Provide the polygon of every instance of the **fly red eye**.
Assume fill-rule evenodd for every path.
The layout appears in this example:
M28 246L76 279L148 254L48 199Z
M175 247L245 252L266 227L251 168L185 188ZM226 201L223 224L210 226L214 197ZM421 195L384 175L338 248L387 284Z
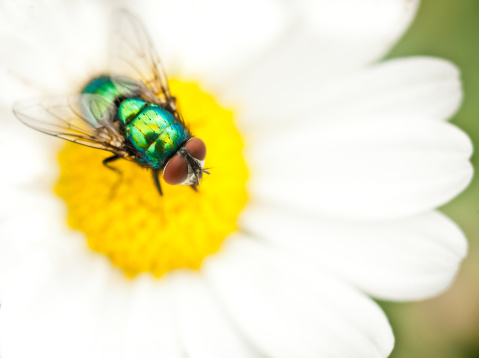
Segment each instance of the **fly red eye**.
M176 154L168 163L164 170L163 175L165 182L171 185L176 185L180 184L186 180L188 172L188 167L187 163L184 158Z
M164 170L163 175L165 182L171 185L176 185L180 184L186 180L188 173L188 167L187 163L184 158L179 155L175 155L168 163ZM193 138L186 143L186 149L190 155L199 160L204 160L206 153L206 145L201 139L197 138Z
M200 139L198 138L193 138L186 143L186 148L190 155L199 160L204 160L206 155L206 147L205 143Z

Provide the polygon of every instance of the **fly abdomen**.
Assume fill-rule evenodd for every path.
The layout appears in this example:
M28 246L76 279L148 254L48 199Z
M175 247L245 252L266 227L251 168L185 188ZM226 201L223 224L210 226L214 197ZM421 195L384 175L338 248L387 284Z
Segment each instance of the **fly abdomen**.
M102 101L95 101L95 111L90 110L87 112L94 114L94 116L97 121L104 118L107 115L115 116L115 113L107 113L113 109L111 108L116 108L125 98L134 97L139 90L139 85L132 80L125 77L115 77L115 79L110 76L103 75L95 78L86 85L82 91L83 94L90 94L95 95L102 99ZM111 120L114 121L115 117Z

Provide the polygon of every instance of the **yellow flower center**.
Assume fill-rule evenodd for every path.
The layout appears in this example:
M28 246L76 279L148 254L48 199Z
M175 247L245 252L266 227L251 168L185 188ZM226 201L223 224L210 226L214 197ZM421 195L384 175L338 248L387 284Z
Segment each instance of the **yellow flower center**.
M86 234L89 247L93 250L104 254L129 277L148 271L158 277L173 269L182 268L198 269L206 256L216 252L225 238L237 229L237 217L247 202L246 183L248 172L242 153L243 141L233 122L233 113L219 106L213 97L204 92L195 84L175 80L170 82L171 93L177 98L180 111L190 126L191 132L206 143L207 153L205 167L212 175L205 175L197 193L188 186L171 186L160 180L164 194L161 198L154 185L151 172L132 162L120 159L111 164L122 172L121 176L102 165L102 160L112 154L68 142L58 156L61 168L60 176L55 188L56 193L65 200L68 207L68 222L71 227Z

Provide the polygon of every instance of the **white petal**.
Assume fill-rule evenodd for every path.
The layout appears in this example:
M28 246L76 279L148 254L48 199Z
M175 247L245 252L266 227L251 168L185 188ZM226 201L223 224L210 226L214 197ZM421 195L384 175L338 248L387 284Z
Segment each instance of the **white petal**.
M0 38L0 90L2 94L0 101L0 105L11 110L13 103L23 98L30 98L43 96L51 90L51 85L58 85L59 76L58 69L54 66L51 54L43 48L32 43L18 36L13 35L8 37Z
M337 51L340 56L336 57L339 62L354 62L359 65L379 59L388 51L407 28L415 15L419 2L418 0L392 0L386 1L364 0L303 0L294 2L304 19L307 27L312 31L319 40L328 45L328 49Z
M411 300L428 298L437 295L448 287L454 278L459 266L467 251L467 242L462 232L450 219L438 212L431 212L409 219L391 222L359 223L316 220L279 211L271 208L253 207L243 213L241 221L242 228L256 235L302 256L310 262L337 274L368 293L379 298L395 300Z
M92 310L85 314L93 318L95 322L88 332L92 338L88 353L88 358L115 358L123 355L125 343L127 336L127 318L131 300L131 281L126 280L122 272L113 272L111 262L106 262L107 268L110 274L104 283L101 294L96 297L89 297L86 299L93 299ZM101 258L106 261L106 257ZM93 255L90 251L88 254Z
M42 136L35 135L29 129L13 119L11 113L3 115L3 111L0 111L2 121L8 117L13 122L0 123L0 159L4 169L0 178L0 240L0 303L8 275L33 251L53 237L63 234L65 212L60 200L52 195L52 181L56 171L51 160L53 156L49 146L36 139ZM40 193L38 189L44 190Z
M204 268L205 274L228 313L242 332L264 355L278 358L327 357L386 357L391 351L393 344L392 332L383 313L373 301L324 272L299 260L295 256L276 250L271 246L257 242L254 238L235 237L229 240L220 254L209 259Z
M472 152L471 142L463 132L448 123L416 118L381 117L377 118L362 118L346 123L290 127L290 132L267 136L251 150L249 159L252 176L251 192L257 198L293 209L328 216L362 219L394 218L406 216L429 210L445 203L454 197L468 185L472 176L472 167L468 160Z
M21 357L42 356L57 357L87 357L94 342L96 326L106 321L104 314L105 294L111 287L104 284L110 281L109 272L110 267L105 258L87 252L84 239L71 235L60 240L28 260L14 275L12 274L5 289L2 305L1 346L1 357Z
M454 65L441 59L424 57L414 57L405 59L392 60L330 80L299 86L288 84L286 92L282 86L273 86L274 82L266 86L261 94L247 91L244 105L245 109L241 111L239 119L243 122L247 130L254 135L263 135L270 132L271 128L288 131L292 124L307 122L335 123L346 120L394 115L399 116L421 116L440 119L448 119L457 111L462 99L462 92L459 71ZM305 67L299 67L297 71L306 71ZM285 80L290 81L288 75Z
M22 263L28 255L28 254L31 249L27 243L23 241L19 241L11 240L10 237L4 235L3 224L3 221L0 225L0 303L1 305L4 288L8 279L8 275L17 267L17 265Z
M319 88L312 92L302 99L301 107L307 107L307 103L315 103L311 110L311 115L316 115L316 120L327 121L337 121L348 118L377 116L393 114L397 116L421 116L429 118L448 119L457 111L462 100L462 92L459 69L450 62L438 58L426 57L411 57L411 58L391 60L378 64L335 81Z
M228 1L208 0L199 2L192 0L178 0L174 1L141 1L130 8L134 11L138 8L142 9L139 14L157 46L160 55L171 75L193 78L200 77L205 84L225 83L224 77L231 75L251 61L255 56L276 39L287 22L288 16L280 2L272 0L238 0Z
M7 35L24 30L26 28L35 28L42 25L41 17L45 14L46 11L58 6L61 1L55 0L24 0L20 1L10 0L5 0L1 2L0 23L0 35Z
M55 161L59 148L65 145L63 141L36 131L24 125L18 119L14 118L12 113L8 113L8 124L0 123L0 159L5 169L4 173L0 178L0 192L3 188L9 191L13 189L24 190L41 189L45 191L50 191L58 177L59 167ZM12 152L13 148L15 151L14 155Z
M144 275L135 279L131 304L125 338L124 357L129 358L154 358L158 357L179 358L183 357L183 353L179 338L178 327L178 322L174 310L175 304L173 300L173 289L172 280L168 277L164 278L160 281L147 275Z
M2 237L9 240L22 240L32 242L41 242L45 238L58 236L61 230L67 230L66 219L66 210L60 200L51 193L34 191L0 190L0 195L2 202L5 206L0 209L0 215L4 221L0 227L1 229Z
M306 1L306 5L300 9L296 25L287 29L283 38L251 67L251 71L235 78L228 78L230 85L218 94L223 100L238 104L241 110L247 109L242 116L251 117L251 121L274 120L278 117L292 121L302 115L303 97L311 98L321 86L329 87L329 83L346 74L354 72L382 56L406 27L415 12L417 1L394 0L385 2L366 0L357 1L343 0L337 2L329 1ZM314 23L319 26L327 25L318 31L313 31L303 18L306 14L307 18L322 17ZM320 102L322 97L313 97L315 101L309 105ZM364 26L363 22L367 22L369 26ZM297 2L303 6L305 2ZM293 111L293 118L289 117Z
M45 0L23 9L24 4L10 3L1 5L0 11L8 20L0 40L0 90L8 95L1 98L0 103L11 107L12 101L30 97L35 93L44 95L66 95L80 90L88 78L106 70L108 24L110 19L110 13L106 13L103 6L98 2L91 1L73 2L51 1Z
M179 323L179 327L182 337L182 347L188 357L197 358L235 358L246 357L251 358L260 356L240 334L224 312L202 276L192 272L175 273L175 303Z
M55 237L61 237L66 234L65 211L59 200L50 193L44 193L31 190L15 190L11 187L1 185L0 190L0 201L2 205L0 211L0 303L8 275L30 255L32 251L46 245Z

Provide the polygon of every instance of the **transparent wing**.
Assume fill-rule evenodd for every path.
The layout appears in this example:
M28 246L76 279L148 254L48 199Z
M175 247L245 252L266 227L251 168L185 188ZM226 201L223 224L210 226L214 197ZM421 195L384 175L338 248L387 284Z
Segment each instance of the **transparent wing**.
M129 12L122 10L117 12L111 39L110 64L111 76L128 76L136 80L143 82L148 88L159 100L162 105L167 107L176 112L175 99L171 96L166 75L152 41L147 32L139 20Z
M83 145L112 152L122 156L128 155L124 149L124 139L118 129L118 122L114 123L111 120L114 109L112 104L110 104L98 95L83 94L79 95L15 103L13 110L14 114L25 124L41 132Z

